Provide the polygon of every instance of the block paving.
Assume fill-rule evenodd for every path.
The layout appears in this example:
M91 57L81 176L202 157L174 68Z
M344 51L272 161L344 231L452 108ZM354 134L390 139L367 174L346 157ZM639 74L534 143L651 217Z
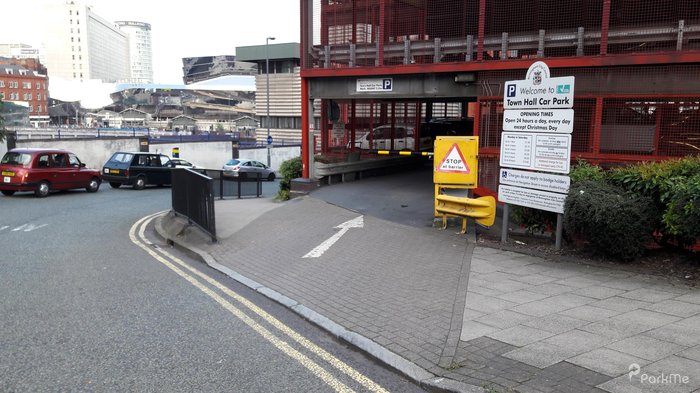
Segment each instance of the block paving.
M547 393L552 392L700 392L700 290L670 283L663 278L619 267L548 261L542 258L484 246L451 231L411 227L364 215L364 227L351 229L319 258L303 258L309 251L334 234L340 224L361 214L306 196L264 213L229 237L214 243L196 244L220 264L311 309L351 331L357 333L435 375L483 388L489 392ZM674 373L688 378L685 383L653 385L647 377ZM216 210L243 208L234 201L218 201ZM631 365L638 367L638 374L630 375ZM233 224L216 220L219 227Z

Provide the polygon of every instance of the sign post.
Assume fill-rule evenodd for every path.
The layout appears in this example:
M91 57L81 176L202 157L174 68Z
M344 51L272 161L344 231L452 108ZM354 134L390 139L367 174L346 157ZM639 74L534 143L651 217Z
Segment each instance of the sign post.
M505 83L503 129L501 141L500 162L501 169L498 193L499 200L505 203L503 218L503 228L501 240L504 244L507 240L508 203L557 213L556 250L560 249L565 198L569 188L570 180L566 174L570 172L571 149L574 115L573 105L574 95L574 76L550 77L549 67L543 62L539 61L532 64L527 72L525 80L509 81ZM564 175L557 175L541 172L553 172Z

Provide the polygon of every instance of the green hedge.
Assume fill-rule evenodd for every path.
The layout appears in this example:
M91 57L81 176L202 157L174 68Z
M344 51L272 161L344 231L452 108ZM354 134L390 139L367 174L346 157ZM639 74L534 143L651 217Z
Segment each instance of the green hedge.
M652 199L646 196L630 193L619 187L605 181L585 180L571 186L565 203L564 228L568 234L582 236L590 242L590 247L595 253L624 261L633 260L643 254L648 243L653 240L652 235L657 215L657 210Z

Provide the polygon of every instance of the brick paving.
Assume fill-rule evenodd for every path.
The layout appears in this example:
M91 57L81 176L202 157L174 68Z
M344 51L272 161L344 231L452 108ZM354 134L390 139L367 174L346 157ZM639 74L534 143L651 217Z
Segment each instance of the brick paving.
M228 268L290 298L435 375L496 392L604 392L615 393L657 391L700 392L700 290L672 285L659 277L607 267L551 262L532 256L475 245L469 238L445 231L403 225L364 215L364 227L351 229L319 258L303 258L309 251L337 232L336 226L361 214L309 197L293 200L260 216L217 244L197 244L209 255ZM642 383L641 375L678 373L688 377L688 383L660 386ZM221 209L240 209L234 200L217 202L217 227L233 226L236 214L219 219ZM640 367L639 375L629 376L632 362Z

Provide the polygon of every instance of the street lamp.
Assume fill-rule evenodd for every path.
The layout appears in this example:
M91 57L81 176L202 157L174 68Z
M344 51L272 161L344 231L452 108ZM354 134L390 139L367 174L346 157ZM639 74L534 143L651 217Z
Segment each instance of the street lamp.
M267 166L270 167L271 165L270 149L271 147L270 124L270 103L269 72L269 54L268 49L270 40L275 40L275 37L267 37L266 40L265 54L266 66L266 99L267 121Z

